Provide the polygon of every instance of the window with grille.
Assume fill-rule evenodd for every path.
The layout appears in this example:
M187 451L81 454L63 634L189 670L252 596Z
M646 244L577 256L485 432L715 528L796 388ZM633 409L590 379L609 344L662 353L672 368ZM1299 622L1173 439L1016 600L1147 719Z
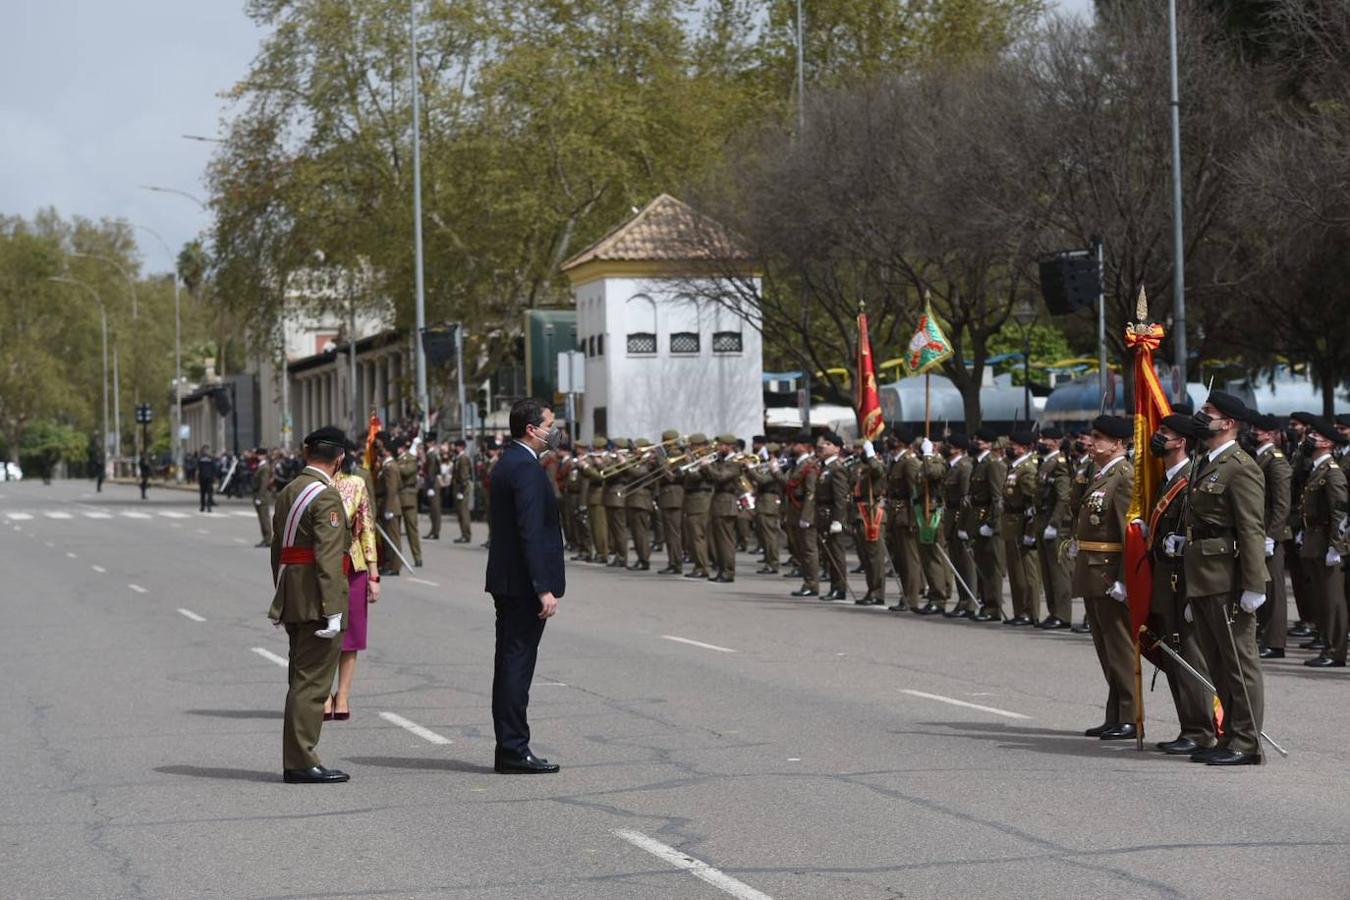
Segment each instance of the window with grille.
M712 348L715 353L738 353L743 351L742 334L738 331L725 331L723 332L715 332L713 336Z
M693 354L699 352L699 334L695 332L677 332L670 335L670 349L672 354Z
M630 355L635 354L656 354L658 346L656 334L645 332L628 333L627 340L627 351Z

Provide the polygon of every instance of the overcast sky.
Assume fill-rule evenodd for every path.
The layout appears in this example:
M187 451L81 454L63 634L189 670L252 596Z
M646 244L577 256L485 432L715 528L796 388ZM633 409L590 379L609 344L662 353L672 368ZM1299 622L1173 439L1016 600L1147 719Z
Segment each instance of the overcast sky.
M244 76L262 35L244 15L242 0L5 0L0 46L0 212L30 216L44 206L54 206L64 215L121 218L157 231L171 248L178 248L206 226L207 218L190 199L141 190L141 184L180 189L205 199L202 175L213 146L181 138L181 134L216 135L224 107L217 94ZM137 234L149 272L170 271L173 259L143 230ZM1089 9L1092 0L1059 0L1065 10Z

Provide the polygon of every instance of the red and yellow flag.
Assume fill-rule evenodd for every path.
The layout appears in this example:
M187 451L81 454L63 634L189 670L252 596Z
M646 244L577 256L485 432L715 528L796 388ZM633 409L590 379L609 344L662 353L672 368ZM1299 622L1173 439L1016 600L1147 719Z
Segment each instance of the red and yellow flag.
M374 446L378 432L382 429L382 424L377 415L372 412L369 421L366 439L364 443L363 467L374 474Z
M882 415L866 314L860 311L858 318L857 367L857 399L856 404L861 436L866 440L875 440L883 433L885 426Z

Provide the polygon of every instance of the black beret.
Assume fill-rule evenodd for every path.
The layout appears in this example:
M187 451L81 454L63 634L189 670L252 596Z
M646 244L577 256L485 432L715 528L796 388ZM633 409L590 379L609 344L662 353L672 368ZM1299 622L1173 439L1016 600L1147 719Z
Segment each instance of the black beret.
M809 431L800 431L791 440L792 443L803 444L814 444L814 439Z
M765 435L753 435L751 439L752 443L766 443L767 439Z
M1133 423L1131 419L1122 416L1106 415L1098 415L1093 421L1091 426L1092 430L1120 440L1127 440L1133 435Z
M306 447L324 444L330 445L345 449L347 445L347 436L342 430L334 426L325 426L310 433L304 438L303 443Z
M1313 424L1313 420L1317 417L1313 413L1305 411L1293 411L1289 417L1291 420L1296 421L1309 426Z
M1192 415L1194 412L1193 404L1188 400L1176 402L1172 404L1172 412L1179 415Z
M1174 413L1162 418L1160 424L1177 434L1193 440L1198 439L1198 432L1193 419L1188 415L1183 415Z
M1010 441L1014 444L1022 446L1030 446L1036 443L1036 436L1031 430L1014 430L1010 436Z
M1249 419L1250 424L1255 428L1264 431L1281 431L1283 426L1282 421L1276 416L1268 414L1254 413Z
M974 436L980 440L992 443L996 441L998 437L998 433L991 427L987 426L982 426L975 431Z
M1325 418L1314 416L1309 424L1310 428L1327 439L1338 445L1346 443L1346 439L1336 430L1334 424Z
M1335 424L1345 427L1350 427L1350 414L1340 414L1335 416Z
M1207 401L1224 415L1240 421L1245 421L1248 413L1248 408L1239 398L1232 394L1224 391L1215 390L1210 392Z
M914 433L909 429L903 426L897 426L891 429L891 434L899 443L907 444L911 443L915 438Z
M386 430L381 430L376 432L376 440L384 444L389 444L391 437L390 433Z
M827 431L820 436L825 441L841 448L847 445L842 437L835 432L831 431Z
M969 440L963 433L954 433L945 438L945 443L963 450L969 450Z
M1053 440L1061 440L1064 436L1062 431L1058 427L1052 426L1048 426L1040 430L1040 437Z

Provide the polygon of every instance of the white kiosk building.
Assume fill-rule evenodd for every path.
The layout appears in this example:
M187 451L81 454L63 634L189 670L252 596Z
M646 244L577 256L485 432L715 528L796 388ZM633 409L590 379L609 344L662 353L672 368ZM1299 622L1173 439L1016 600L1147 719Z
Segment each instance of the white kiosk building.
M656 439L663 429L714 434L730 432L747 440L764 429L762 344L753 309L747 309L733 292L720 290L731 275L758 283L751 264L722 229L670 195L661 194L627 222L561 265L572 285L577 313L578 349L585 354L585 390L576 413L582 442L597 436Z

